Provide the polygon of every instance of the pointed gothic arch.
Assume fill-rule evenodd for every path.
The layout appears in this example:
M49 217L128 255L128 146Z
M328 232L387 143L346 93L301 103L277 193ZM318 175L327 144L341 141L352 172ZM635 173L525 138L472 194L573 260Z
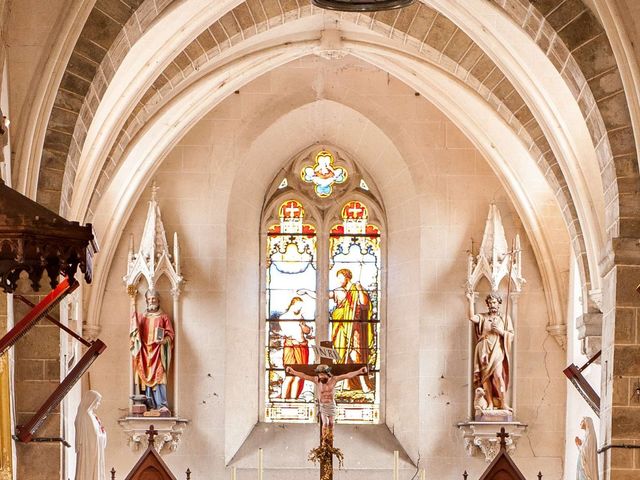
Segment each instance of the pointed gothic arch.
M379 191L370 176L341 148L314 145L298 153L278 172L265 196L261 224L261 250L265 252L261 293L264 300L264 349L263 404L260 417L267 422L314 422L316 418L313 385L284 374L284 363L312 363L317 360L313 348L320 339L331 340L340 358L339 363L369 363L371 374L360 382L344 382L337 388L338 420L347 423L378 423L381 419L381 400L384 387L380 377L384 342L381 327L384 322L384 271L386 215ZM354 292L339 300L336 296L336 289Z

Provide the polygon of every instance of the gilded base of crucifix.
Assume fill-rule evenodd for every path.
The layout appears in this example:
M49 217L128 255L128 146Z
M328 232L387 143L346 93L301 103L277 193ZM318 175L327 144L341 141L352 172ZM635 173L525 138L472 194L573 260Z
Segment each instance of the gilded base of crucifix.
M339 448L333 446L334 432L333 427L327 427L323 429L321 427L321 442L319 446L311 450L308 457L309 461L320 464L320 480L332 480L333 476L333 457L335 456L338 460L339 469L343 467L344 456L342 452Z

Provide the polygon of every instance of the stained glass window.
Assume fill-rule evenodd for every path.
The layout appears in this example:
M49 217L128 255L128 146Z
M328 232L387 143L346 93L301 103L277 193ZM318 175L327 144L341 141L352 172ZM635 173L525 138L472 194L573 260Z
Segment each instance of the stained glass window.
M341 212L342 222L331 229L330 237L329 300L329 332L332 343L340 358L339 363L364 363L369 365L370 374L343 381L336 389L336 401L338 405L337 420L346 423L364 423L375 422L379 417L380 400L379 396L380 354L379 340L380 332L379 309L381 264L379 228L369 223L368 209L362 202L353 200L345 204Z
M265 236L265 327L264 420L268 422L317 422L314 384L284 373L284 364L320 363L319 352L314 352L315 345L330 340L338 356L336 363L368 364L370 374L342 382L336 386L337 422L365 424L380 422L381 382L380 314L382 265L381 228L383 207L377 199L377 188L369 178L365 178L356 164L344 157L323 149L308 152L307 156L294 160L278 173L266 197L263 223Z
M315 156L315 164L312 166L307 166L302 169L301 177L305 182L314 184L315 193L322 198L332 195L334 185L343 183L347 180L348 174L345 168L334 166L334 156L328 150L322 150Z
M310 382L284 374L284 363L313 363L313 346L315 342L316 283L317 275L316 232L312 225L303 223L305 212L302 204L296 200L288 200L281 204L278 211L279 223L271 226L268 231L267 240L266 285L266 387L266 421L311 421L315 420L314 387Z

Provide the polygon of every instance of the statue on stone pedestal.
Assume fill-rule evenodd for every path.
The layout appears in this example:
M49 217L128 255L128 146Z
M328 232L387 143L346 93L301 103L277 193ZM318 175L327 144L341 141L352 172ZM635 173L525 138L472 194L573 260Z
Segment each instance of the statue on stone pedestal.
M576 480L599 480L597 453L597 443L596 434L593 421L590 417L583 417L579 427L585 431L585 436L583 441L580 437L575 437L575 442L579 450Z
M148 405L152 410L156 410L162 416L170 416L171 412L168 407L166 386L168 373L170 365L174 339L174 331L169 316L160 309L159 302L159 295L155 289L151 288L145 293L146 305L146 311L142 314L136 313L135 290L130 290L131 302L130 349L133 358L133 367L136 384L146 396Z
M509 386L511 349L514 336L513 326L509 317L504 318L499 312L499 307L502 303L501 297L496 293L488 294L485 301L489 312L476 314L474 304L475 294L471 292L467 294L470 301L469 320L473 322L476 335L476 343L474 351L473 372L474 388L483 390L483 392L476 390L474 406L484 405L477 396L485 394L487 407L481 412L495 410L503 411L508 415L512 408L508 405L507 394ZM478 419L478 411L476 407L476 419Z
M76 466L75 480L106 480L105 461L105 451L107 439L105 430L95 412L99 406L102 397L97 391L89 390L83 396L77 411L75 422L76 440L75 448L77 457Z

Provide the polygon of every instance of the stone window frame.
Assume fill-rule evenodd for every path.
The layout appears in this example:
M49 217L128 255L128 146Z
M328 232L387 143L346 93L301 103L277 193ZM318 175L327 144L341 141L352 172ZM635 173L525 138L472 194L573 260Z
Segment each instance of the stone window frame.
M339 147L319 143L305 149L289 158L278 172L266 192L261 214L260 233L259 340L260 357L259 362L259 407L258 418L260 422L279 424L292 423L266 420L265 376L266 362L264 351L266 343L265 334L266 312L266 264L267 233L270 226L279 223L278 208L281 203L289 199L295 199L301 202L305 210L305 223L311 224L316 228L317 276L316 290L318 294L315 322L316 332L327 332L329 328L328 296L321 297L320 292L328 292L329 266L329 240L331 227L343 221L340 215L343 205L352 199L363 202L369 210L369 223L375 224L380 230L380 251L381 259L379 311L380 327L378 342L379 342L380 369L378 389L379 403L379 418L374 422L357 424L361 426L380 425L385 423L385 398L386 384L385 371L387 350L386 345L386 338L388 239L388 224L382 196L373 179L352 156ZM328 150L334 155L334 165L346 167L348 174L347 180L342 184L334 184L331 196L321 198L315 194L313 184L303 182L300 174L302 168L313 164L316 154L322 150ZM287 187L279 189L285 177L287 181ZM364 190L361 179L368 188ZM322 336L317 341L329 339Z

